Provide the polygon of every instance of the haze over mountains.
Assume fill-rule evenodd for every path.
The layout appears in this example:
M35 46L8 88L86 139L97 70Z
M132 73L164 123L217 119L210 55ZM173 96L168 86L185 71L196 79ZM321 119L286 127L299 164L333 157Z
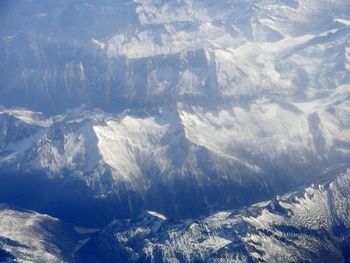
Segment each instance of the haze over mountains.
M54 216L71 226L103 227L115 220L142 218L146 211L155 211L174 221L203 216L222 210L239 209L320 180L337 176L349 166L350 139L350 3L345 0L225 0L213 1L178 0L126 1L122 0L80 1L5 0L0 3L0 102L3 106L0 110L0 201ZM230 246L227 253L239 262L258 262L263 259L271 262L271 253L255 244L253 250L236 256ZM161 251L162 257L147 255L167 263L175 257L177 261L209 260L206 256L168 256ZM283 224L313 239L319 236L292 222L282 212ZM291 251L283 262L301 262L304 255L295 256L289 242L280 240L278 246ZM129 261L142 260L145 246L135 241L137 254L127 252ZM321 247L314 243L313 249L305 248L305 256L312 261ZM114 234L113 224L95 237L92 242ZM338 262L344 260L342 249L336 247L331 251ZM155 247L159 238L170 231L166 227L151 240ZM213 221L231 225L226 213ZM187 231L179 222L174 231ZM327 228L331 243L335 245L331 230ZM229 258L218 256L216 263ZM323 196L331 190L320 189ZM70 262L74 257L59 259ZM347 219L349 211L341 210ZM339 213L337 206L330 214ZM268 227L264 231L279 232ZM288 199L289 206L297 205ZM245 245L251 241L240 239ZM134 226L123 223L125 228Z
M1 102L5 107L19 106L46 113L62 113L67 109L84 104L109 111L174 105L176 101L193 105L202 104L207 107L219 104L223 100L228 103L248 101L263 97L273 98L288 102L309 100L325 96L331 91L349 82L348 25L349 4L342 0L335 1L327 0L279 1L275 0L235 1L107 1L60 1L56 3L36 0L30 1L2 1L1 30Z

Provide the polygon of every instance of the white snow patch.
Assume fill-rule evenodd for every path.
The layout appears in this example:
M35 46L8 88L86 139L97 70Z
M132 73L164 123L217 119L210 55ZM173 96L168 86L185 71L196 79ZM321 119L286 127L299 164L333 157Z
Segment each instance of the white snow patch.
M149 211L148 209L147 213L149 213L149 214L162 220L168 220L166 219L168 218L163 215L159 213L154 211Z

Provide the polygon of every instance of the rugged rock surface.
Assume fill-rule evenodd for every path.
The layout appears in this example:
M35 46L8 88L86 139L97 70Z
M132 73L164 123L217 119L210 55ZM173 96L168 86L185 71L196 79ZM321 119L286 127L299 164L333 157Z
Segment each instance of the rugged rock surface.
M176 223L155 212L149 212L136 220L116 221L102 231L85 246L80 252L81 259L91 262L344 262L349 260L350 208L349 192L350 186L350 171L331 181L281 196L271 201L256 204L242 210L219 212L197 220L188 220ZM95 253L88 253L94 249Z
M34 210L43 211L76 224L106 225L114 218L127 218L135 216L143 210L155 210L174 218L196 217L210 209L218 210L236 208L268 198L303 183L315 180L326 169L341 167L348 164L350 136L350 106L346 97L347 85L329 98L325 98L318 104L298 106L308 108L306 112L296 108L286 108L277 102L256 100L248 109L232 106L208 111L201 108L180 104L171 110L160 108L150 112L130 110L120 114L111 114L82 107L48 118L36 113L21 109L0 110L1 142L0 162L1 178L0 192L1 200ZM14 191L20 195L10 195Z
M64 262L74 262L74 250L78 245L78 234L73 229L59 221L58 219L31 211L23 210L0 204L0 262L11 262L42 263L51 262L55 263Z

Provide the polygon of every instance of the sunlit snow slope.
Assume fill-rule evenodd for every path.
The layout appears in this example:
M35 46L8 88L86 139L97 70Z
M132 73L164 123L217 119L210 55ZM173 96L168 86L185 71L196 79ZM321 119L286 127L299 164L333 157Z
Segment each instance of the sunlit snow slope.
M16 0L0 2L0 103L4 105L0 113L0 195L2 200L53 214L74 222L89 224L104 224L116 217L134 217L144 209L159 211L167 216L181 218L199 215L211 209L235 208L268 198L315 179L327 169L334 169L349 165L350 137L350 26L350 6L348 0L237 0L203 1L191 0L169 1L161 0L141 1L137 0L63 1ZM24 197L13 196L9 193L20 190Z
M15 208L0 203L0 262L11 263L19 262L32 263L42 263L51 262L56 263L73 262L73 255L74 249L78 242L78 234L72 229L58 220L47 215L43 215L32 211L28 211Z

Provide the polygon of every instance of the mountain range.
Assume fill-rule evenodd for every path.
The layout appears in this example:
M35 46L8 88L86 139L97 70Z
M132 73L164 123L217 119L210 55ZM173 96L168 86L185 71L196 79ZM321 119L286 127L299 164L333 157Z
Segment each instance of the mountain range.
M38 0L5 0L0 3L0 146L0 199L3 216L0 231L0 259L40 262L117 262L121 261L140 262L338 262L349 261L347 191L350 148L350 4L345 0L149 0L63 0L54 2ZM100 229L96 233L82 234L75 230L75 226ZM29 221L29 228L6 230ZM33 243L37 232L45 242L40 245ZM16 231L33 234L23 239Z
M110 262L348 262L350 258L349 249L349 236L350 232L349 209L350 172L348 171L332 173L334 177L304 188L300 188L268 201L257 203L242 209L213 212L199 218L182 220L174 220L154 211L146 211L133 219L115 220L110 224L101 229L73 228L56 218L46 215L5 205L0 206L0 246L0 261L7 262Z

